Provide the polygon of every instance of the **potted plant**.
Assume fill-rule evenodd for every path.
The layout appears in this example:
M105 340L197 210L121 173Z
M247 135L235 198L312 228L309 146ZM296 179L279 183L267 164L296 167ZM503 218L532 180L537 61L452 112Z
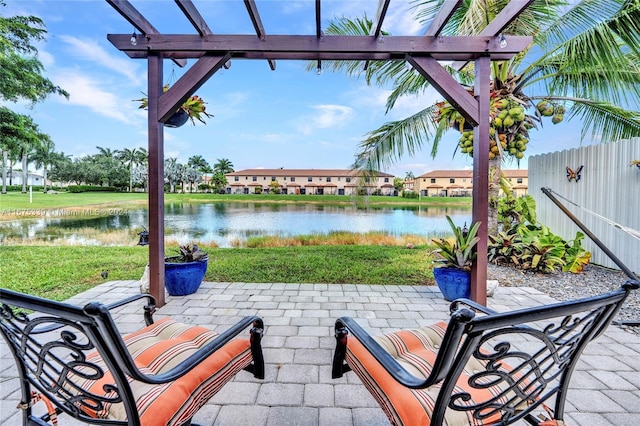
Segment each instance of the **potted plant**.
M181 106L167 121L164 125L167 127L179 127L186 123L189 118L194 126L196 120L206 124L203 116L209 118L214 116L208 113L207 114L204 100L197 95L193 95L184 102ZM135 100L133 100L140 103L139 109L148 109L148 97L145 93L143 98ZM167 84L163 86L163 92L165 92L169 89L169 85Z
M446 216L454 235L454 239L434 239L433 242L438 248L434 251L440 258L433 261L440 265L433 270L435 280L445 299L445 300L452 301L458 298L470 298L470 273L473 262L476 258L476 254L475 247L479 240L477 232L481 222L474 223L469 231L467 230L455 225L450 217Z
M173 296L182 296L196 292L205 276L208 264L208 253L202 251L196 244L191 246L187 245L179 246L179 254L165 257L165 287L169 294Z

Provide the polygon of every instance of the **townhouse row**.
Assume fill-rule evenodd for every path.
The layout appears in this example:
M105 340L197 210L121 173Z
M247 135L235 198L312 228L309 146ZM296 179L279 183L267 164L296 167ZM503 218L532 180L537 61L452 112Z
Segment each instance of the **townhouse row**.
M394 185L394 175L380 172L374 177L363 177L360 171L347 169L281 169L246 169L226 174L228 183L227 192L233 194L277 193L286 194L331 195L399 195ZM404 190L416 191L422 196L471 196L473 185L473 173L469 170L435 170L419 176L412 180L404 180ZM528 184L527 170L501 170L506 179L511 182L514 195L518 196L527 195Z

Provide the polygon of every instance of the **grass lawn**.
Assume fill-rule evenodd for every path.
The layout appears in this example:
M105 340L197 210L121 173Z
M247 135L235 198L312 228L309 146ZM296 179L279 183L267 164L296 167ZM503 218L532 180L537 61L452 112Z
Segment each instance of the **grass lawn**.
M249 202L272 203L303 203L326 204L355 204L369 207L382 206L452 206L471 209L471 197L423 197L419 199L410 199L399 197L380 196L360 197L329 195L285 195L217 194L191 193L174 194L165 194L165 202ZM126 193L98 192L45 194L38 192L23 194L19 192L9 192L0 196L0 220L14 219L18 217L34 217L41 216L44 209L59 209L68 208L85 209L89 210L97 206L107 206L123 208L133 205L146 205L148 201L148 193Z
M354 283L406 285L433 285L432 265L428 247L418 247L411 249L395 246L366 246L362 245L332 246L317 246L231 249L203 247L210 255L207 273L204 280L224 282L331 283ZM140 247L95 247L7 246L0 249L0 285L5 288L58 300L63 300L103 282L113 280L138 280L142 276L148 257L148 249ZM103 280L101 273L108 269L108 278Z

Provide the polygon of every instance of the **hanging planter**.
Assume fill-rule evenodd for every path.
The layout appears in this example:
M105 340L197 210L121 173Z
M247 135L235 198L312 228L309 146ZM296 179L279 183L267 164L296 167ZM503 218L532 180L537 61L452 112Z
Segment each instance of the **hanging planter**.
M206 112L205 101L197 95L193 95L184 102L180 107L164 124L167 127L176 128L185 124L189 118L194 126L196 119L204 124L206 124L204 117L210 118L214 116ZM140 109L148 109L148 97L143 93L145 95L142 99L132 100L135 102L140 102ZM169 89L169 85L167 84L163 86L163 92L165 92Z
M188 121L189 117L188 113L183 110L184 109L180 109L172 115L164 124L165 127L176 128L180 127Z

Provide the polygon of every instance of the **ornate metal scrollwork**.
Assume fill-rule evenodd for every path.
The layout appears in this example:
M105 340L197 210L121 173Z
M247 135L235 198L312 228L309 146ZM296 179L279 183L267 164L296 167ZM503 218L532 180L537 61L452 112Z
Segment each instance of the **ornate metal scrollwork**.
M92 383L105 377L106 368L101 358L95 355L95 348L79 323L55 316L38 316L31 318L20 310L15 309L3 303L0 307L0 326L15 356L20 359L25 368L25 373L30 381L38 386L43 393L60 408L78 418L85 416L87 412L99 413L105 409L105 405L122 402L118 388L112 383L103 386L104 394L97 394L88 390Z
M527 326L510 326L485 332L471 356L477 361L472 365L482 365L484 369L471 373L466 383L470 388L487 391L491 397L479 401L476 395L472 402L471 393L456 386L449 402L449 408L460 411L472 411L475 419L482 420L498 415L502 421L508 421L528 407L535 405L537 400L546 398L560 389L559 381L566 369L575 361L580 344L594 325L605 308L602 307L589 312L563 317L541 329L537 329ZM518 350L518 342L527 347Z

